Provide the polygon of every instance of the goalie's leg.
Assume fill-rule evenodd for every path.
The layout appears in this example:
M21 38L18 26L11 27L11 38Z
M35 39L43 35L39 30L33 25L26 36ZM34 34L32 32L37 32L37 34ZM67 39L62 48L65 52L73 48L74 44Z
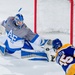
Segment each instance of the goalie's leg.
M51 58L50 54L50 51L47 50L50 50L52 47L52 40L50 39L46 39L42 38L38 35L36 35L36 37L30 42L33 43L36 45L40 46L44 51L47 55L47 56L50 61L50 56Z
M0 53L1 55L5 55L5 50L6 48L4 44L0 42Z

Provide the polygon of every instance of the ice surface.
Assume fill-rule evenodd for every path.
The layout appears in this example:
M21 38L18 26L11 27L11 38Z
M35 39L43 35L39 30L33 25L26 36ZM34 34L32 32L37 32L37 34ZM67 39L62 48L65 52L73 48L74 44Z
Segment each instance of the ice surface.
M46 62L46 61L29 61L24 59L17 58L17 56L13 56L13 55L2 56L0 55L0 75L65 75L64 72L62 69L56 62ZM23 8L21 12L24 16L25 17L25 22L28 25L28 27L30 27L33 30L33 20L32 19L33 19L33 14L34 12L32 10L33 9L33 0L0 0L0 23L2 20L5 20L8 16L15 15L16 13L18 13L18 9L22 7ZM66 34L66 33L58 33L58 32L48 32L48 30L47 29L45 30L46 32L40 32L40 30L39 30L39 34L45 38L51 38L51 39L60 38L62 40L63 43L69 43L69 34L68 33ZM39 0L41 2L41 6L43 3L48 3L48 6L50 1L52 1L53 4L53 0ZM50 18L48 18L48 16L47 17L45 16L45 18L47 18L47 21L44 21L45 24L48 24L48 22L50 21ZM5 38L3 38L4 36L2 36L0 37L0 41L2 41L3 42L5 40ZM44 12L47 13L46 11L44 11L44 9L47 9L45 6L43 6L45 8L42 10L40 9L40 11L42 11ZM61 3L62 0L60 0L60 1L59 0L54 0L57 3L57 1L59 1L61 3L61 5L64 5ZM63 1L65 1L65 4L66 4L66 1L64 0ZM43 14L40 15L44 16ZM47 25L47 28L49 25ZM60 8L60 6L58 8ZM49 29L49 31L51 30ZM46 1L49 1L49 2ZM40 17L39 17L40 20ZM42 2L44 2L42 3ZM49 10L49 8L48 9ZM48 15L46 14L46 15ZM44 28L44 29L46 29ZM53 30L53 31L55 31ZM47 4L46 5L47 5ZM51 9L51 8L50 9ZM61 10L60 10L61 11ZM50 14L51 15L51 14ZM60 14L61 15L61 14ZM48 21L49 20L49 21ZM44 26L45 27L45 26ZM50 28L50 27L49 27ZM62 29L61 29L62 30ZM64 30L65 31L65 30Z

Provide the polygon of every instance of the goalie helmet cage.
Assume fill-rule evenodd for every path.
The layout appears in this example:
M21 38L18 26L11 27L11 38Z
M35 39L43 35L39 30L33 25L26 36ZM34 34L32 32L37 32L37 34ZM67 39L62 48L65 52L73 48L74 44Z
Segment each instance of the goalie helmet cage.
M67 18L66 19L68 18L68 23L67 24L70 24L68 25L69 28L68 28L69 30L68 31L69 32L69 41L71 44L74 44L73 40L74 41L74 33L75 32L74 29L75 28L74 25L75 25L75 21L74 21L75 15L74 12L75 10L74 9L75 9L75 6L74 3L75 1L74 0L62 0L65 1L65 3L68 2L68 4L69 6L66 7L65 4L63 6L65 6L66 8L70 7L69 8L67 12L68 12L68 15L66 16ZM41 5L39 4L39 1L41 2L43 2L43 0L34 0L34 31L36 33L38 32L38 23L37 23L38 21L37 20L38 20L38 16L39 15L38 12L39 12L39 9L40 7L38 5ZM59 4L59 8L63 5ZM63 11L63 14L67 14L67 13L64 13L65 11ZM59 1L59 0L54 0L57 3L56 1ZM54 9L54 7L51 8L49 9L52 9L53 8ZM48 1L52 1L52 0L48 0ZM60 27L62 27L62 23ZM46 4L46 1L44 0ZM48 9L48 7L45 10ZM58 11L61 12L61 10ZM44 7L46 7L45 5ZM62 7L64 9L64 7ZM44 8L42 10L44 10ZM52 13L54 13L53 11ZM47 15L49 15L46 13ZM57 18L59 18L59 16ZM66 23L65 21L64 23ZM57 2L60 3L60 2ZM40 3L43 4L43 3ZM64 21L63 19L65 18L62 19ZM59 31L59 30L56 30ZM55 6L53 5L53 6ZM58 15L57 13L56 13ZM59 21L59 22L61 22ZM60 1L61 1L61 0ZM51 3L51 2L50 2ZM56 11L56 10L55 10ZM44 11L43 11L44 12ZM51 13L51 12L50 12ZM59 14L60 15L60 14ZM67 17L68 16L68 17ZM40 18L40 17L39 17ZM51 19L50 19L51 20ZM65 24L66 25L66 24ZM63 30L64 31L64 30ZM61 31L60 32L61 32Z

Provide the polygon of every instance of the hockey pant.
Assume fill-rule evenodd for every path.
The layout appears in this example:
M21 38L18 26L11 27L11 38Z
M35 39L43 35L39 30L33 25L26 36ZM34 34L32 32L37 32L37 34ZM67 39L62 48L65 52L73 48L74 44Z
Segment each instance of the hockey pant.
M72 64L66 73L66 75L75 75L75 64Z

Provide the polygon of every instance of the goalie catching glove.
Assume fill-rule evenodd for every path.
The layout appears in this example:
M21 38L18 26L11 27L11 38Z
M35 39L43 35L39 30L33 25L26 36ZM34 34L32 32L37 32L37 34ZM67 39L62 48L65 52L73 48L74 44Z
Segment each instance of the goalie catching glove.
M4 27L0 25L0 35L6 34L5 33L5 28Z
M45 52L47 55L49 63L50 61L54 62L55 60L55 53L52 47L52 40L48 40L44 46Z

